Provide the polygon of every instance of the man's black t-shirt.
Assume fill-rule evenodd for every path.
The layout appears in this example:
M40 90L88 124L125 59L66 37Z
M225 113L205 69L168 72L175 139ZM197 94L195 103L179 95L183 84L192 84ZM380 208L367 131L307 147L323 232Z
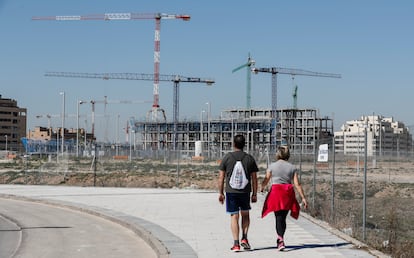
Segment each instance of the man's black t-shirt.
M220 164L219 170L225 171L225 191L228 193L251 193L251 173L255 173L259 171L255 159L251 155L246 153L243 151L234 151L236 152L227 153L223 158ZM249 182L244 189L234 189L230 187L229 182L233 170L234 164L235 166L237 160L241 160L246 173L246 176Z

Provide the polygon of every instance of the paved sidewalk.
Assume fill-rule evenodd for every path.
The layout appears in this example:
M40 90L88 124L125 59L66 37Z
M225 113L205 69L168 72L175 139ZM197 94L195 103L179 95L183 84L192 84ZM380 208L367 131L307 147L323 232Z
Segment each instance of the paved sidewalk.
M232 239L230 229L230 217L225 212L225 207L218 203L218 193L210 191L171 189L113 188L51 186L0 185L0 196L17 197L52 202L58 205L68 205L113 219L131 227L136 227L136 231L158 251L160 257L178 257L182 258L191 257L209 258L234 257L242 258L247 257L330 257L384 257L381 253L369 250L357 241L350 238L341 238L329 230L306 218L305 214L301 214L299 220L288 219L287 231L285 236L286 248L284 252L278 252L275 246L275 224L273 215L269 215L263 219L259 216L265 196L259 196L258 202L252 205L249 238L253 250L236 253L231 252ZM161 249L168 249L169 255Z

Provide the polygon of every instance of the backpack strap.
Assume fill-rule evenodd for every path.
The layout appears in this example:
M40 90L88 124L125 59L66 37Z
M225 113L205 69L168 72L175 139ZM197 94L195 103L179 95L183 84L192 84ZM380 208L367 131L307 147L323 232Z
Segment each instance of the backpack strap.
M242 161L244 160L244 159L247 155L244 151L243 154L244 154L241 160L236 159L235 154L234 156L233 152L229 152L230 154L233 158L234 159L237 161L235 162L240 161L241 161L243 167L245 171L245 175L247 172L247 171Z

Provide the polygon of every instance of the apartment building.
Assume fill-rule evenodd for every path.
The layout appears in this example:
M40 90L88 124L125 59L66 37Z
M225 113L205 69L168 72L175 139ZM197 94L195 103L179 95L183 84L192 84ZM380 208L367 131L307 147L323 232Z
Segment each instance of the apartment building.
M27 109L18 107L16 100L4 98L0 95L0 149L9 152L19 152L24 149L21 140L26 135L27 113Z
M395 121L392 117L388 118L378 115L373 115L371 116L363 116L358 120L354 120L348 121L341 126L341 130L334 133L335 137L335 148L337 153L342 153L346 155L364 155L365 151L365 140L366 138L367 156L391 156L410 155L412 154L413 146L412 136L407 127L401 122Z

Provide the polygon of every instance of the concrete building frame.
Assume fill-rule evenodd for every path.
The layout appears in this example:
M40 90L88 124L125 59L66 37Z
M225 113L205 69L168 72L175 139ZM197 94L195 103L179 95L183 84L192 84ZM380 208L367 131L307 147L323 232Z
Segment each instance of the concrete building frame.
M246 144L245 151L259 156L265 153L274 154L277 146L286 145L290 147L292 154L314 155L315 151L315 146L320 142L333 137L333 120L327 117L320 118L316 109L285 109L277 110L278 119L274 125L271 109L230 109L222 112L219 118L212 118L207 121L182 121L177 124L177 149L182 155L191 156L197 156L201 154L195 153L196 143L201 141L202 147L201 155L205 157L220 158L226 153L232 150L232 140L235 134L243 134L246 138ZM136 135L135 147L139 150L147 151L164 150L173 150L174 134L174 122L157 122L133 121L133 130ZM276 142L273 140L276 133Z

